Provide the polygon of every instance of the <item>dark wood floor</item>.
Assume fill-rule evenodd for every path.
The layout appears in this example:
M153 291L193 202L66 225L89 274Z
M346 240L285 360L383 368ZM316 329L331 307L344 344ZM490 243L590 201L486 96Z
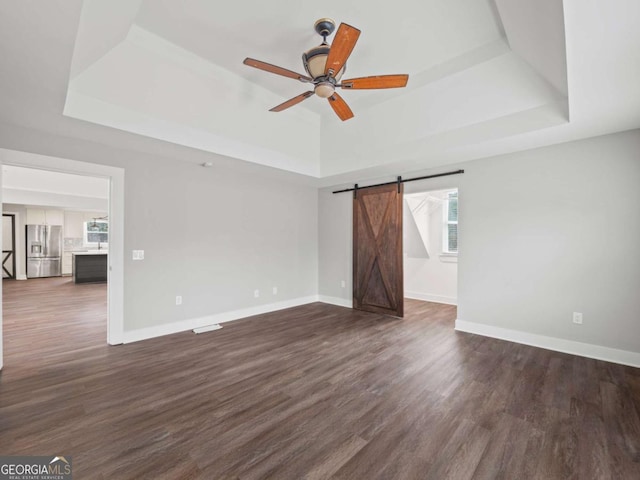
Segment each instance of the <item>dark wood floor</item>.
M133 479L151 478L398 479L640 479L640 370L453 331L455 307L408 300L404 321L318 303L226 324L222 330L196 336L188 332L112 348L106 345L105 285L74 285L66 279L41 279L24 282L4 281L5 367L0 377L0 455L71 455L76 478Z

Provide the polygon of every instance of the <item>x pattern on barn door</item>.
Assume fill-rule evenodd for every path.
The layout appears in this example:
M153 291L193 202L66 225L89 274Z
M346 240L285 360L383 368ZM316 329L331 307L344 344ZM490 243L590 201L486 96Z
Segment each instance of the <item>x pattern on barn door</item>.
M402 253L402 185L385 185L356 192L353 203L354 223L353 249L354 269L354 308L362 310L399 316L403 316L403 276Z

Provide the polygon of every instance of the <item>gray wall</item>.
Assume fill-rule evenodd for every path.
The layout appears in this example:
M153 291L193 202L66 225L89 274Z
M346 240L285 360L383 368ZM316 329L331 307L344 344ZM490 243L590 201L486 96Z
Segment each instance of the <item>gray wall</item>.
M458 187L460 196L459 319L471 322L632 351L640 352L638 317L640 308L640 193L640 131L636 130L466 163L464 175L406 184L406 192ZM218 157L212 169L166 157L148 155L9 126L0 126L0 147L124 167L126 171L125 300L125 331L317 294L348 302L351 298L351 195L332 195L329 189L317 191L309 179ZM130 261L131 249L145 249L144 262ZM584 313L584 324L578 327L570 322L573 310ZM176 294L185 297L181 308L174 305ZM397 172L405 177L426 172ZM262 296L254 300L253 290L260 288ZM278 286L279 296L272 296L271 287Z
M627 132L475 161L438 170L466 169L463 175L406 184L407 192L459 187L459 245L458 318L465 321L636 352L640 352L640 252L640 130ZM319 191L320 244L319 249L320 295L351 299L351 283L343 290L338 282L343 278L351 279L351 198L349 194L332 195L329 188ZM572 323L572 311L584 313L584 324L579 326Z
M170 158L122 150L100 144L72 139L6 125L0 128L0 147L125 168L125 218L124 327L127 331L304 297L317 294L317 191L308 178L218 157L211 168ZM144 249L145 261L131 261L132 249ZM183 305L175 306L175 295L183 296ZM260 298L254 298L254 289L260 289ZM278 295L271 294L273 286L278 286ZM207 160L212 161L211 155L202 156Z
M317 196L314 188L217 168L206 169L199 166L170 161L155 160L152 165L147 162L136 162L126 167L125 251L145 249L145 261L139 262L125 261L125 329L145 327L157 323L198 317L317 294ZM184 303L179 308L175 306L175 295L182 295ZM254 289L260 289L260 298L254 298ZM271 289L278 286L278 294L274 296Z

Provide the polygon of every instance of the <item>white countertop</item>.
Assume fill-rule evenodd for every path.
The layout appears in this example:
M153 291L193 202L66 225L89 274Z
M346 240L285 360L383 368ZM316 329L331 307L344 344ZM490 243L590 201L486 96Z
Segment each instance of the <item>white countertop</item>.
M90 251L71 252L72 255L107 255L109 251L103 250L94 250Z

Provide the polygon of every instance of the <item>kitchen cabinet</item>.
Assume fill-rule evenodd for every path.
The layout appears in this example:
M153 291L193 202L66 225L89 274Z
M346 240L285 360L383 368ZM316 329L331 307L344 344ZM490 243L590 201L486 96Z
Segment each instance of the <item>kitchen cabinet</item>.
M71 275L72 273L72 264L73 260L71 252L64 252L62 258L62 275Z
M34 209L28 208L26 212L26 224L31 225L64 225L64 210L42 209Z
M89 252L76 252L72 254L72 267L74 283L92 283L107 282L107 277L108 263L107 261L108 257L107 253Z
M64 234L65 238L83 238L83 224L84 218L82 212L72 212L68 211L64 213L65 227L65 232Z

